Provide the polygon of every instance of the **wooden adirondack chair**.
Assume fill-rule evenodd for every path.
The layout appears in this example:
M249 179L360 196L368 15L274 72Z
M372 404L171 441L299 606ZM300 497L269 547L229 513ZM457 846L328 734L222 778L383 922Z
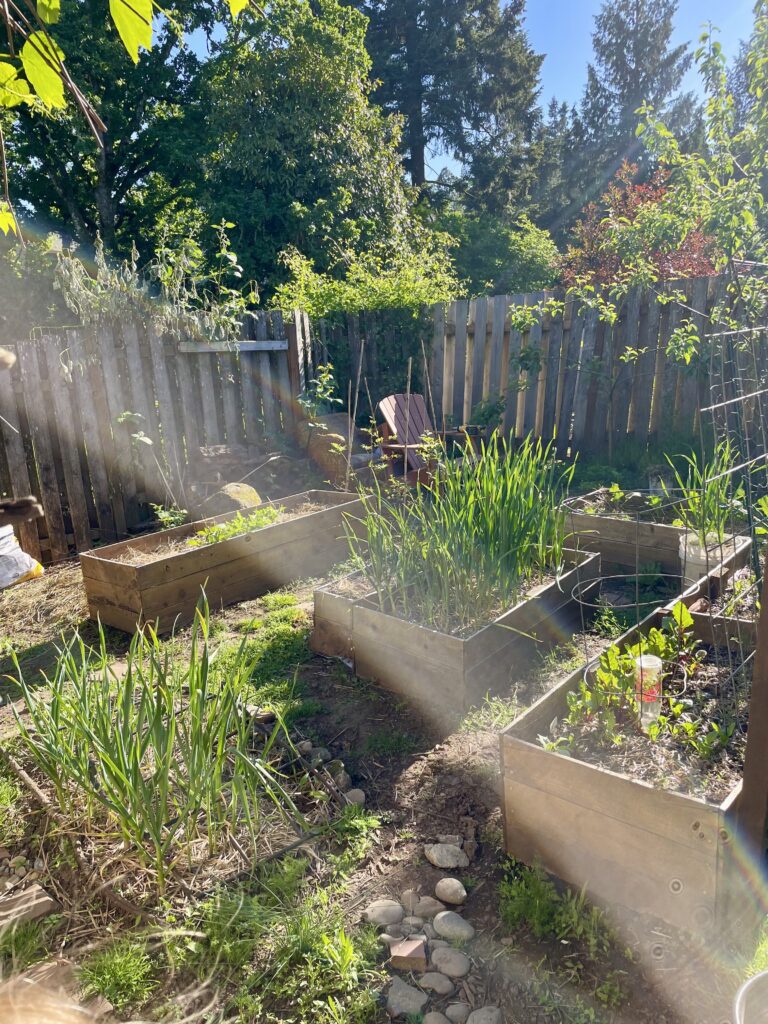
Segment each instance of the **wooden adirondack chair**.
M423 443L422 438L426 435L437 436L431 421L424 398L418 394L396 394L384 398L379 404L378 408L383 421L381 425L382 441L382 449L385 455L395 455L403 457L403 474L409 482L423 481L429 479L431 472L426 460L419 450ZM444 430L438 433L442 439L465 439L463 432L456 430Z

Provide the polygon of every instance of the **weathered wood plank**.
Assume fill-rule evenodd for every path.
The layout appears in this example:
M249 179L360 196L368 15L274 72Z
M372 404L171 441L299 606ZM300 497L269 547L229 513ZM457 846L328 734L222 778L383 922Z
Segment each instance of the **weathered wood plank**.
M78 405L73 384L67 385L62 375L59 349L61 342L58 338L47 336L39 342L39 357L47 362L48 379L58 433L68 508L77 550L86 550L92 547L91 530L85 488L82 475L79 451L82 440L82 430L79 422Z
M563 384L557 426L557 443L559 449L564 450L570 441L574 398L576 390L576 383L579 370L579 357L585 318L584 309L574 302L570 328L567 333L567 348L565 352L563 371ZM595 311L589 311L589 317L596 317Z
M101 543L112 543L118 536L113 505L115 500L109 478L110 452L103 447L96 408L96 396L92 387L87 355L80 330L68 331L67 339L71 357L73 385L75 390L75 397L79 410L82 436Z
M11 496L22 497L32 494L33 490L26 461L24 441L22 434L17 400L23 401L23 389L19 381L8 372L0 372L0 438L4 445L11 485ZM22 549L39 561L42 557L36 521L21 524L16 531Z
M562 313L551 317L548 333L548 348L543 390L544 394L540 429L540 436L546 439L550 439L554 436L556 407L564 322Z
M454 313L455 321L454 369L454 383L452 403L452 412L455 426L459 426L468 421L465 415L465 394L467 379L467 351L469 302L465 299L456 300Z
M484 297L480 297L475 300L475 315L473 337L473 356L471 402L470 415L483 397L484 370L486 353L488 306L488 300Z
M441 303L434 306L433 321L433 329L430 374L432 401L435 409L431 410L435 420L434 425L438 430L442 424L443 416L444 363L445 355L446 313L445 304Z
M66 558L69 552L61 504L60 488L55 469L52 438L49 433L48 418L44 411L46 407L42 397L46 392L39 363L39 342L29 342L21 343L18 348L19 361L27 407L28 421L40 488L40 501L45 513L45 522L50 543L51 559L56 561ZM34 394L36 400L33 404L30 400Z

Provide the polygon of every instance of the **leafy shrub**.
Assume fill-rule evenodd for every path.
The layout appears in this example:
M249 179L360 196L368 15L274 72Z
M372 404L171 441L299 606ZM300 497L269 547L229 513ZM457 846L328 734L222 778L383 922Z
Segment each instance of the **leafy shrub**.
M538 228L525 215L510 223L498 217L479 216L468 213L458 208L450 208L437 217L437 226L454 239L453 251L459 277L466 281L470 294L490 293L495 294L525 293L552 287L558 282L560 254L548 231Z
M363 254L347 253L340 265L344 276L317 272L311 262L295 249L286 250L281 258L289 273L289 279L277 289L272 304L274 308L286 310L301 309L314 319L341 312L353 313L365 310L404 308L417 312L422 305L449 300L456 297L460 291L445 237L426 235L415 248L405 244L391 252L373 250Z

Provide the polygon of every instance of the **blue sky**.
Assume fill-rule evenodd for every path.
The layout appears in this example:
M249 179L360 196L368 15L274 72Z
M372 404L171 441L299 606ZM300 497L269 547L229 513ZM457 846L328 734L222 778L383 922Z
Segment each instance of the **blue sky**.
M553 95L569 102L577 102L581 96L586 77L586 66L592 55L591 38L594 27L594 17L601 8L601 0L528 0L525 24L531 44L537 52L546 54L542 72L541 100L546 104ZM675 25L674 42L679 43L697 40L703 24L710 21L721 30L719 38L729 59L738 49L739 40L748 37L752 22L752 0L680 0ZM685 84L688 89L696 89L696 76L692 72Z

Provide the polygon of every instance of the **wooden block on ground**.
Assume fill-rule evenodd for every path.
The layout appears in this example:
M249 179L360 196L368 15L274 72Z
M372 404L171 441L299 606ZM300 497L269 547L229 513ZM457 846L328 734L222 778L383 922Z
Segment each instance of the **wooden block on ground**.
M0 932L8 928L49 916L60 909L60 904L39 885L35 884L19 892L0 898Z
M416 939L406 938L395 944L391 948L390 966L395 969L425 971L427 967L426 945L423 939Z

